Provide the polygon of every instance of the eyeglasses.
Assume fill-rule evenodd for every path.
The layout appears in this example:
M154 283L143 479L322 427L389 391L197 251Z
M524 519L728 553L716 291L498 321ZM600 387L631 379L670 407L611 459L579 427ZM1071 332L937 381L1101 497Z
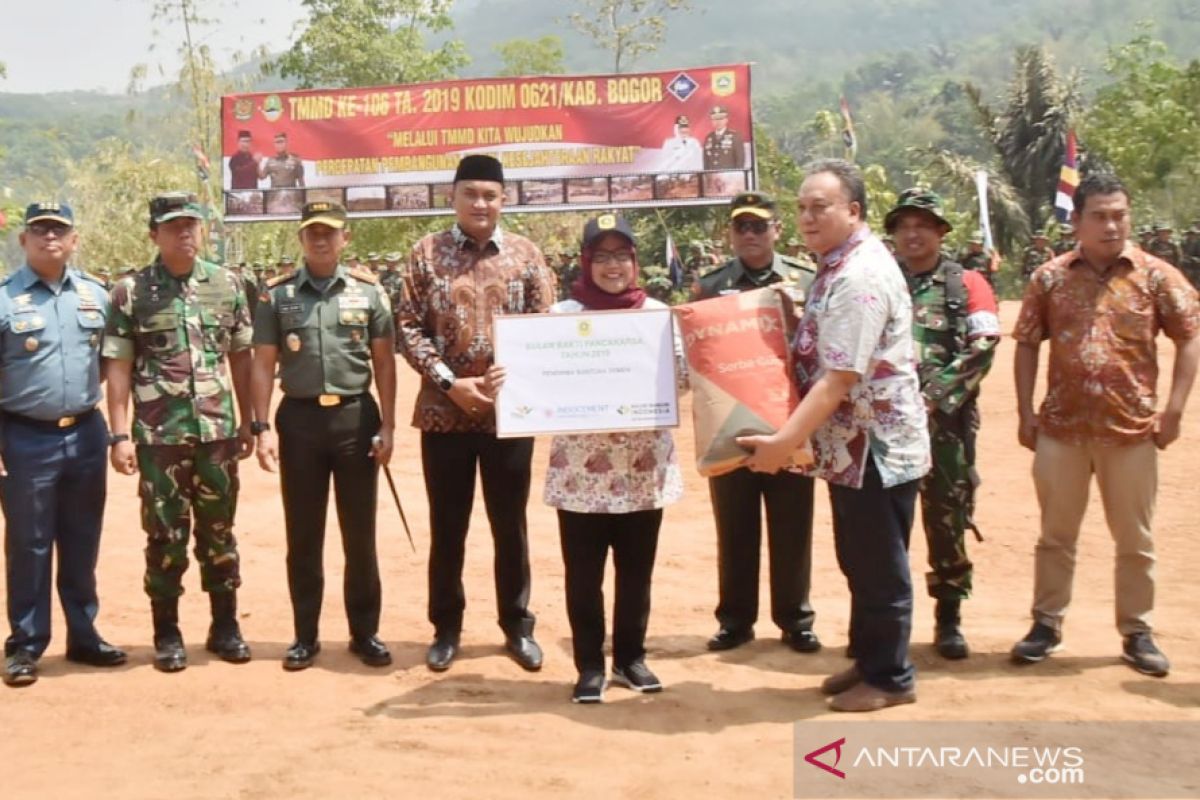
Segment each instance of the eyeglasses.
M592 264L603 266L611 264L615 264L630 265L634 263L634 252L627 250L619 251L598 251L593 254L592 259Z
M771 225L771 221L759 219L753 220L738 220L733 223L733 228L737 233L742 234L749 232L759 235L765 234Z
M59 238L64 237L71 232L72 227L63 223L55 222L36 222L28 226L27 231L37 237L43 238L52 234Z

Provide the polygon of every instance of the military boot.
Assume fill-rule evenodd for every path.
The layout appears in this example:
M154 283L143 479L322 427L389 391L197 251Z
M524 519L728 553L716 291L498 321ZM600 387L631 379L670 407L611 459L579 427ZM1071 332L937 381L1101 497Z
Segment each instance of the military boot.
M960 599L939 599L936 604L935 646L938 653L944 658L950 660L958 660L966 658L969 654L968 646L960 627Z
M226 662L239 664L248 662L251 658L251 651L243 638L236 618L237 606L236 593L232 591L210 593L210 601L212 616L212 621L206 645L208 651L217 655Z
M154 667L161 672L179 672L187 667L187 657L181 633L178 626L178 598L152 600L152 610L154 630L154 644L155 650Z

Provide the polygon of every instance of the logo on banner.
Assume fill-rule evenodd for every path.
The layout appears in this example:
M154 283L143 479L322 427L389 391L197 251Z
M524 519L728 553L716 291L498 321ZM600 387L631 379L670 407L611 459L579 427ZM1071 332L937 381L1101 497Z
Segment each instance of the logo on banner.
M591 321L587 319L584 319L579 321L577 328L578 335L581 337L589 337L592 332L592 326Z
M262 105L262 112L264 117L270 122L275 122L282 116L283 110L283 104L278 94L272 94L264 98Z
M686 101L699 87L696 81L685 73L680 73L669 83L667 88L669 92L681 102Z
M253 101L248 98L242 98L235 101L233 112L235 118L240 121L248 121L252 118L254 109Z
M736 77L734 71L718 71L712 73L711 78L712 90L715 96L722 97L730 96L734 94L736 90Z

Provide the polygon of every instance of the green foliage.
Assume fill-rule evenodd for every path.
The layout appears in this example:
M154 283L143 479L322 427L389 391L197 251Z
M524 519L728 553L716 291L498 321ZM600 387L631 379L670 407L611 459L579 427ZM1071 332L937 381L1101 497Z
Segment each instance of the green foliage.
M548 35L537 39L513 39L496 45L493 49L500 58L503 65L498 74L503 76L547 75L562 74L566 71L564 64L565 54L561 37L554 35Z
M99 143L92 154L81 160L67 162L67 194L76 212L76 226L81 236L77 261L87 269L114 268L149 263L155 250L147 236L149 199L158 193L181 189L194 180L194 174L185 161L166 153L141 150L126 140L112 137Z
M461 42L449 39L433 49L426 49L425 34L442 35L454 28L450 13L454 0L303 0L309 16L304 30L289 49L273 65L284 78L295 79L298 88L369 86L438 80L453 76L470 61Z
M664 41L667 27L666 16L670 12L691 10L690 0L576 0L585 10L570 14L569 21L572 26L599 47L612 52L614 72L619 73L641 57L657 50Z
M1200 175L1200 60L1182 65L1170 57L1165 45L1142 33L1125 45L1112 49L1104 69L1114 82L1100 90L1086 118L1082 137L1093 162L1101 162L1113 169L1142 200L1141 217L1150 222L1156 206L1169 212L1172 206L1184 200L1194 209L1200 197L1195 186Z

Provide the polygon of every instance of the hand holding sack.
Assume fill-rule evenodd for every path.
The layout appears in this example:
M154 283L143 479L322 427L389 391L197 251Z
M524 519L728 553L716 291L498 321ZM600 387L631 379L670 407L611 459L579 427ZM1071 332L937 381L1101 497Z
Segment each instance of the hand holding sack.
M788 334L788 316L783 297L775 289L765 288L690 303L676 308L690 370L698 472L711 478L740 468L748 453L736 443L737 436L776 433L800 401L791 374ZM811 456L804 450L798 451L793 463L798 467L811 462Z

